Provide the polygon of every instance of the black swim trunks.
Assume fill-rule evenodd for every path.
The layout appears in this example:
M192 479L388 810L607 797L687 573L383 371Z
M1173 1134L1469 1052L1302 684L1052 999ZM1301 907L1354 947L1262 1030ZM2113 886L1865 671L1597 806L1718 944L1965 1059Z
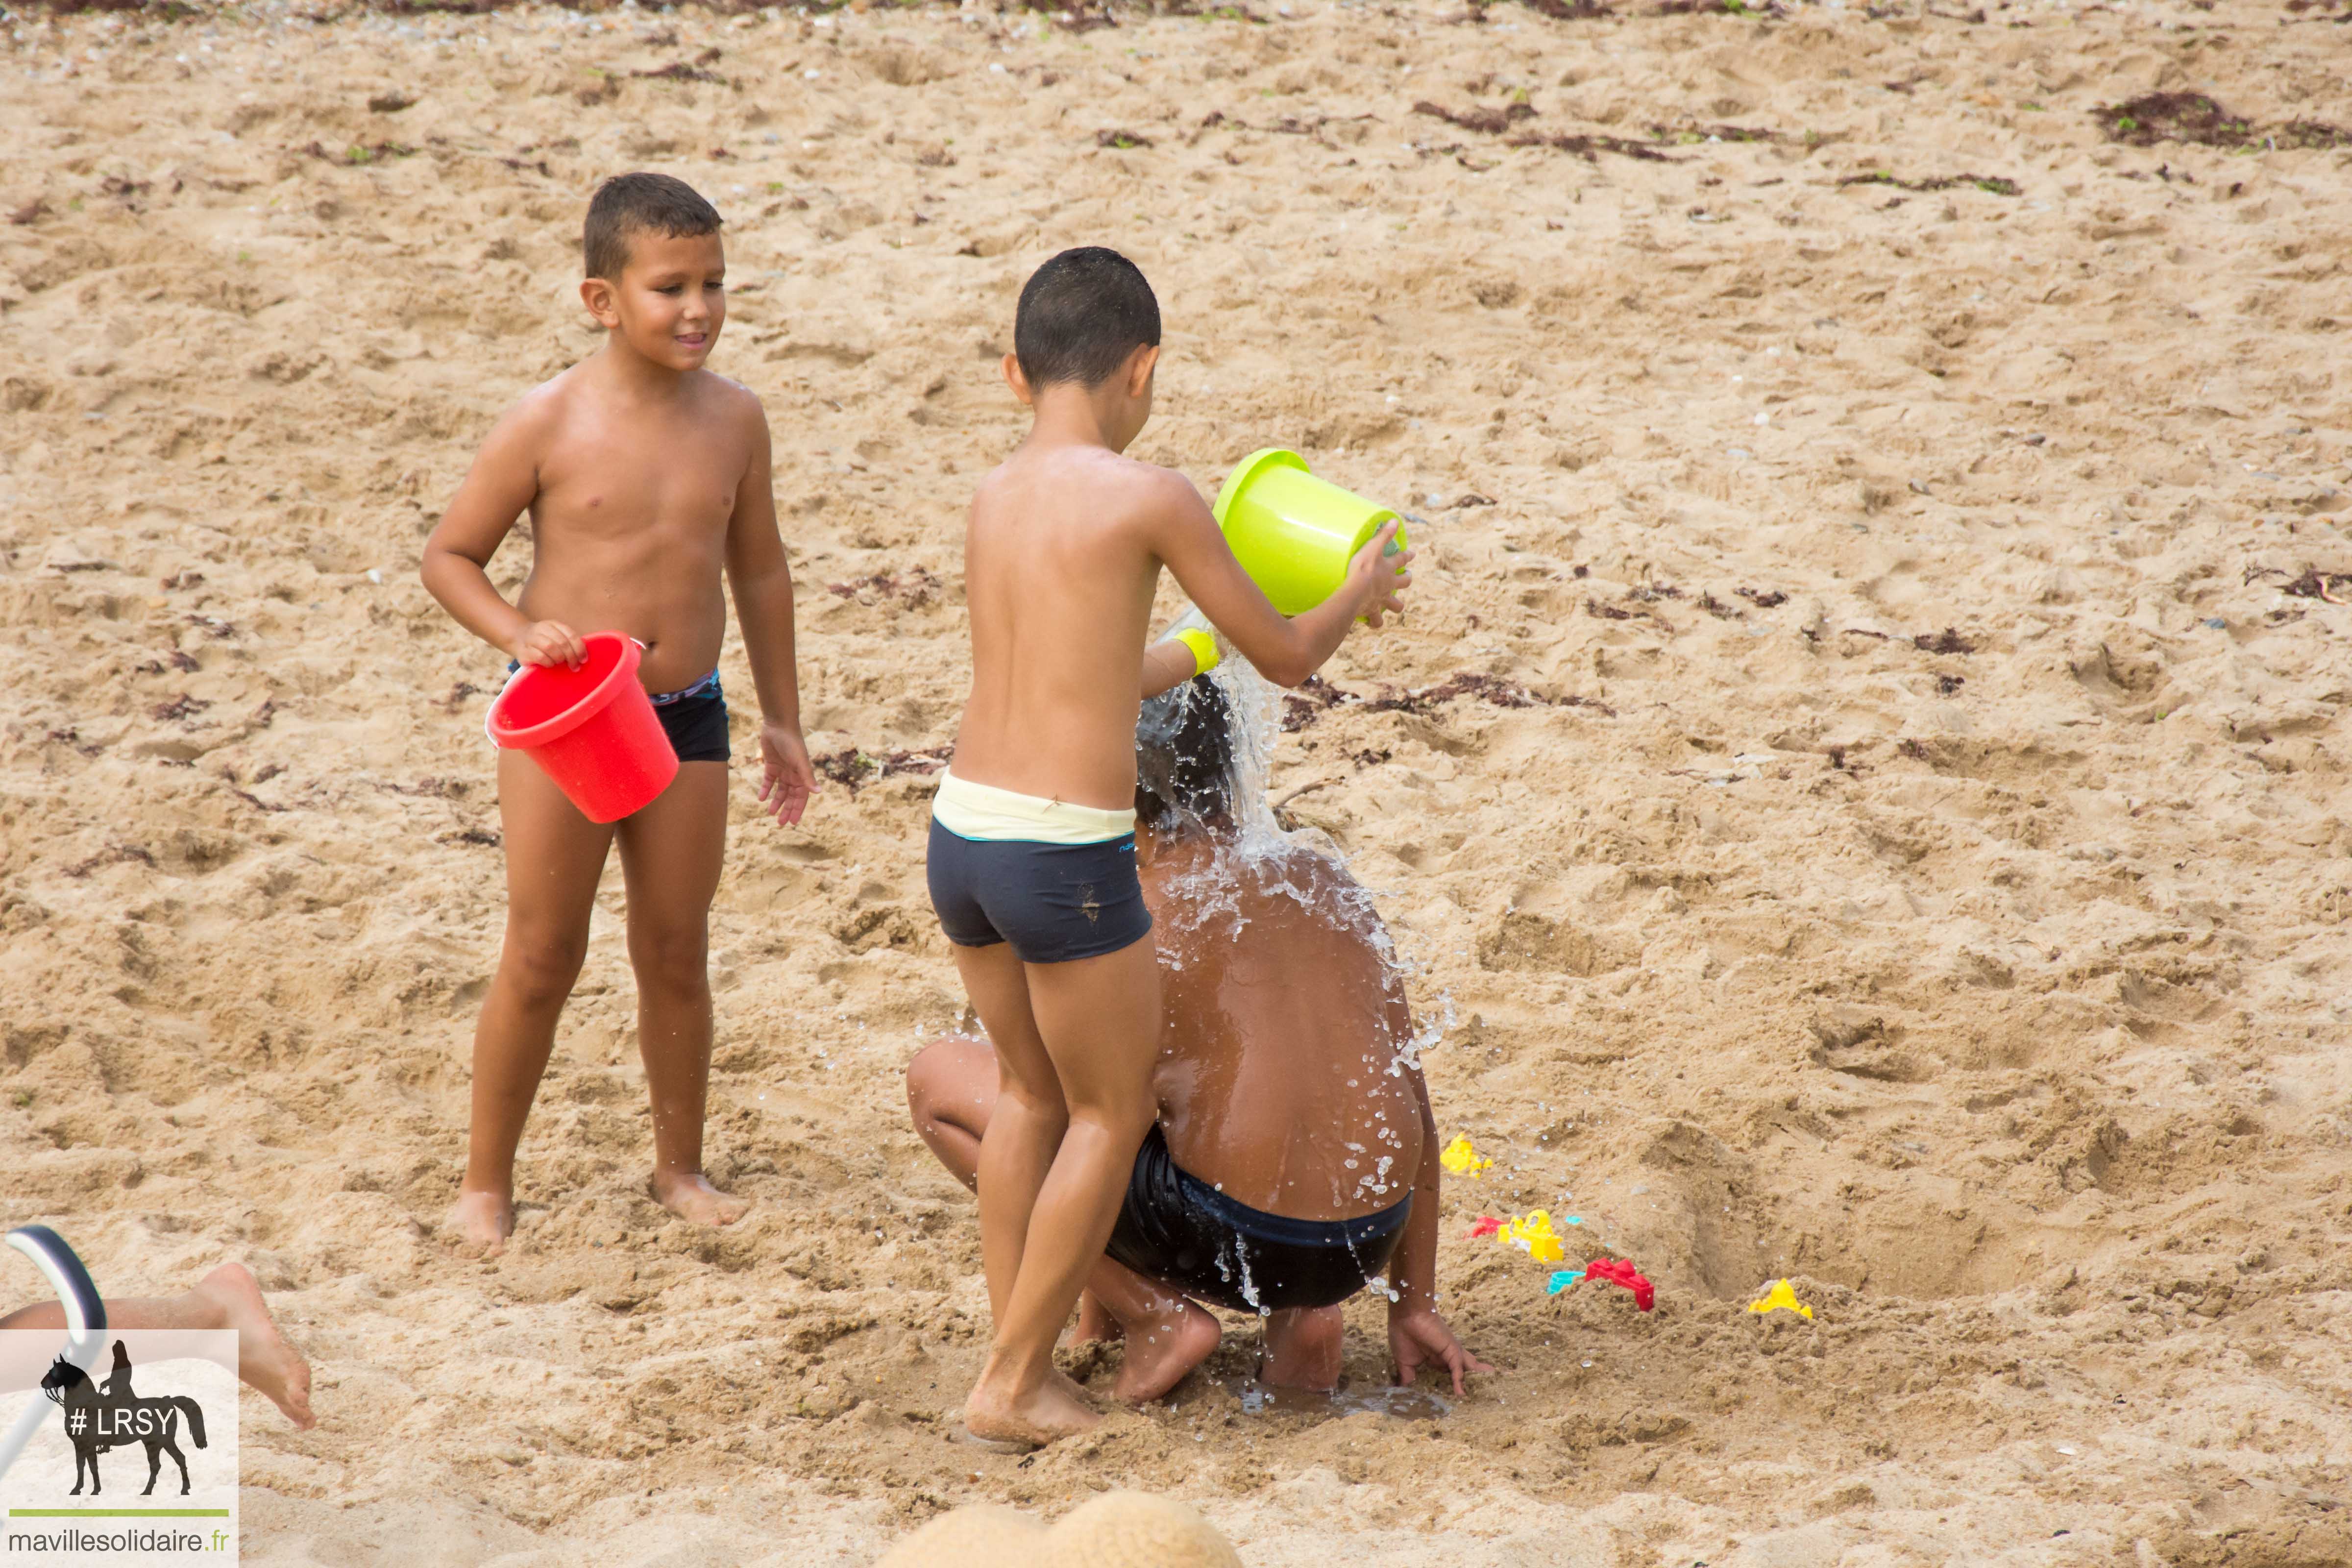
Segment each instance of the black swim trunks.
M680 691L651 697L656 712L680 762L730 762L731 754L729 738L728 712L718 670Z
M1370 1215L1341 1221L1305 1221L1272 1215L1235 1202L1178 1167L1157 1123L1147 1134L1135 1163L1122 1208L1106 1250L1108 1257L1130 1269L1195 1297L1240 1311L1268 1311L1338 1305L1386 1270L1409 1214L1412 1195Z
M680 763L712 761L725 763L730 760L727 711L719 671L715 669L704 678L681 690L650 697L660 722ZM508 668L509 679L521 668L519 661L510 660Z
M1118 952L1147 935L1152 927L1136 868L1133 835L1083 845L965 838L933 820L926 857L929 891L944 933L955 944L975 948L1006 941L1024 963L1063 963Z

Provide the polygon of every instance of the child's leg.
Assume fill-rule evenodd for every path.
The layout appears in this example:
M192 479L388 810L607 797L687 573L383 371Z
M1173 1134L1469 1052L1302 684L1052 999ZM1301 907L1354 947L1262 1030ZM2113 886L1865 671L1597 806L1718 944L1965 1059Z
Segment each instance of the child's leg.
M512 1173L516 1149L552 1047L557 1022L585 955L593 899L614 829L587 821L536 764L518 752L501 751L498 773L501 821L507 860L508 913L500 963L477 1023L468 1159L461 1193L444 1225L461 1238L495 1253L512 1231Z
M1213 1316L1171 1288L1160 1286L1104 1256L1094 1263L1081 1301L1077 1340L1122 1338L1128 1348L1114 1391L1120 1399L1139 1403L1162 1395L1218 1346L1222 1329ZM918 1132L950 1173L969 1187L976 1186L982 1144L1000 1099L999 1069L988 1041L950 1036L928 1046L906 1069L909 1101Z
M651 1100L655 1139L654 1196L666 1207L694 1223L725 1225L740 1218L749 1205L712 1186L703 1173L703 1134L713 1026L708 969L708 916L721 873L727 811L728 768L720 762L683 763L677 778L657 800L621 823L619 837L628 897L627 937L638 990L639 1042Z
M998 1090L982 1141L976 1174L984 1273L991 1295L992 1321L1002 1323L1019 1268L1032 1209L1067 1125L1067 1110L1030 1006L1024 966L1005 942L980 948L958 946L953 951L965 989L994 1047Z
M271 1399L298 1427L308 1429L316 1424L310 1406L310 1369L306 1360L279 1335L252 1273L243 1264L228 1263L216 1268L193 1289L171 1299L109 1299L105 1303L109 1331L179 1330L235 1330L237 1335L237 1373L241 1379ZM66 1329L62 1305L49 1301L0 1316L0 1331ZM43 1362L25 1386L33 1387L47 1366Z
M1265 1322L1260 1376L1265 1383L1276 1386L1327 1392L1336 1387L1342 1363L1344 1320L1339 1307L1311 1309L1292 1309L1273 1312Z
M957 1033L935 1039L911 1060L905 1072L910 1111L917 1131L946 1170L969 1189L977 1189L981 1148L1001 1090L994 1050L986 1040Z
M982 1146L981 1194L984 1248L1019 1247L1010 1294L997 1295L997 1252L987 1252L997 1329L991 1354L966 1409L976 1435L1041 1441L1091 1426L1097 1417L1055 1383L1053 1346L1114 1226L1143 1135L1155 1117L1151 1079L1160 1025L1160 979L1154 943L1145 939L1110 954L1065 963L1024 965L1034 1035L1002 1035L987 1018L1006 1085ZM1013 1103L1018 1095L1043 1100L1042 1084L1056 1088L1065 1120L1058 1138L1046 1139L1051 1121L1042 1115L1024 1122ZM996 1157L1002 1134L1008 1126L1024 1127L1019 1147ZM1044 1178L1031 1189L1021 1185L1043 1152ZM999 1166L1008 1172L1010 1191L991 1194Z

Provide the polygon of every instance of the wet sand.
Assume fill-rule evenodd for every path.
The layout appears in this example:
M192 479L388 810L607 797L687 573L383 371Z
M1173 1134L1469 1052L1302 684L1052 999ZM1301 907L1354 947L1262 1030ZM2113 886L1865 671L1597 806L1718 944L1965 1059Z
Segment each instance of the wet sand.
M1180 1495L1233 1535L1249 1563L2337 1563L2348 1559L2351 1129L2344 708L2352 681L2352 427L2343 368L2352 218L2345 12L2242 3L1550 18L1529 6L1249 5L1252 18L1118 16L1116 26L959 13L394 16L329 5L9 20L0 41L0 594L13 677L0 709L0 1219L58 1224L116 1292L169 1290L226 1256L250 1261L319 1371L315 1432L246 1402L247 1552L266 1564L867 1563L905 1528L973 1499L1060 1511L1107 1485ZM919 876L929 772L962 699L960 508L1021 426L995 375L1020 279L1055 247L1097 240L1143 262L1170 321L1160 415L1137 447L1201 482L1270 443L1424 519L1413 616L1343 650L1276 756L1274 789L1375 889L1443 1039L1426 1058L1442 1124L1499 1159L1450 1192L1441 1282L1464 1338L1501 1369L1448 1410L1247 1408L1245 1328L1172 1401L1023 1462L945 1440L987 1329L971 1207L910 1131L897 1072L963 1005ZM835 778L802 832L773 829L741 784L715 934L714 1174L759 1205L730 1232L689 1231L654 1206L616 873L524 1155L519 1243L493 1266L455 1258L433 1234L460 1173L469 1037L503 908L484 705L501 671L417 586L421 540L499 409L593 344L574 304L576 222L593 180L640 164L691 178L727 212L736 301L714 363L767 400L802 613L807 717ZM1659 1283L1654 1314L1466 1233L1473 1217L1545 1205ZM1347 1362L1360 1394L1383 1372L1380 1312L1356 1303ZM1790 1274L1816 1320L1743 1310Z

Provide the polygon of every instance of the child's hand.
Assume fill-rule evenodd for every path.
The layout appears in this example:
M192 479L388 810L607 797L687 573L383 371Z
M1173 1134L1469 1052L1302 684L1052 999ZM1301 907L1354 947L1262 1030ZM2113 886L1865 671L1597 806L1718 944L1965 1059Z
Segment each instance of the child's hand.
M1359 597L1360 613L1370 628L1379 629L1383 613L1402 613L1402 594L1412 579L1404 570L1417 552L1410 550L1389 555L1402 521L1392 519L1350 559L1346 589Z
M584 641L563 623L549 620L530 623L517 637L508 651L521 665L548 667L560 664L577 670L585 661Z
M1451 1373L1454 1395L1463 1396L1465 1373L1492 1371L1462 1345L1449 1326L1434 1310L1423 1307L1390 1313L1389 1338L1395 1366L1395 1381L1402 1385L1412 1385L1417 1371L1424 1366L1440 1367Z
M762 805L780 826L799 824L811 796L819 788L803 739L796 726L774 720L762 720L759 735L764 777L758 792Z

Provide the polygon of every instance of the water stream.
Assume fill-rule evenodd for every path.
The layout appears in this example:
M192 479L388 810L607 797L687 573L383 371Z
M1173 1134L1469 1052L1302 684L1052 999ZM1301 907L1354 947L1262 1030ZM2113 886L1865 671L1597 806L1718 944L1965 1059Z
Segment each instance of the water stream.
M1220 637L1224 657L1206 679L1223 700L1230 763L1229 795L1235 833L1219 838L1219 851L1172 885L1169 908L1187 910L1187 929L1238 942L1250 921L1239 897L1244 887L1290 898L1309 918L1362 934L1372 946L1386 979L1402 992L1418 970L1412 961L1398 952L1377 911L1374 892L1345 874L1345 855L1324 833L1285 831L1270 800L1270 765L1281 731L1282 693ZM1451 997L1441 994L1406 1038L1380 1040L1363 1059L1365 1070L1401 1077L1455 1021ZM1139 728L1142 738L1171 741L1180 733L1197 698L1195 683L1188 682L1144 704ZM1333 1200L1346 1204L1368 1198L1392 1204L1409 1189L1412 1172L1392 1171L1393 1160L1384 1154L1348 1194L1334 1190ZM1394 1400L1316 1395L1317 1407L1390 1409ZM1197 609L1189 609L1161 634L1190 628L1215 631ZM1245 1257L1234 1258L1244 1299L1257 1303ZM1431 1415L1415 1394L1410 1410L1396 1407L1391 1414ZM1387 1279L1374 1278L1369 1285L1395 1299ZM1376 1136L1402 1146L1394 1129ZM1233 1271L1222 1255L1217 1263L1230 1279Z

